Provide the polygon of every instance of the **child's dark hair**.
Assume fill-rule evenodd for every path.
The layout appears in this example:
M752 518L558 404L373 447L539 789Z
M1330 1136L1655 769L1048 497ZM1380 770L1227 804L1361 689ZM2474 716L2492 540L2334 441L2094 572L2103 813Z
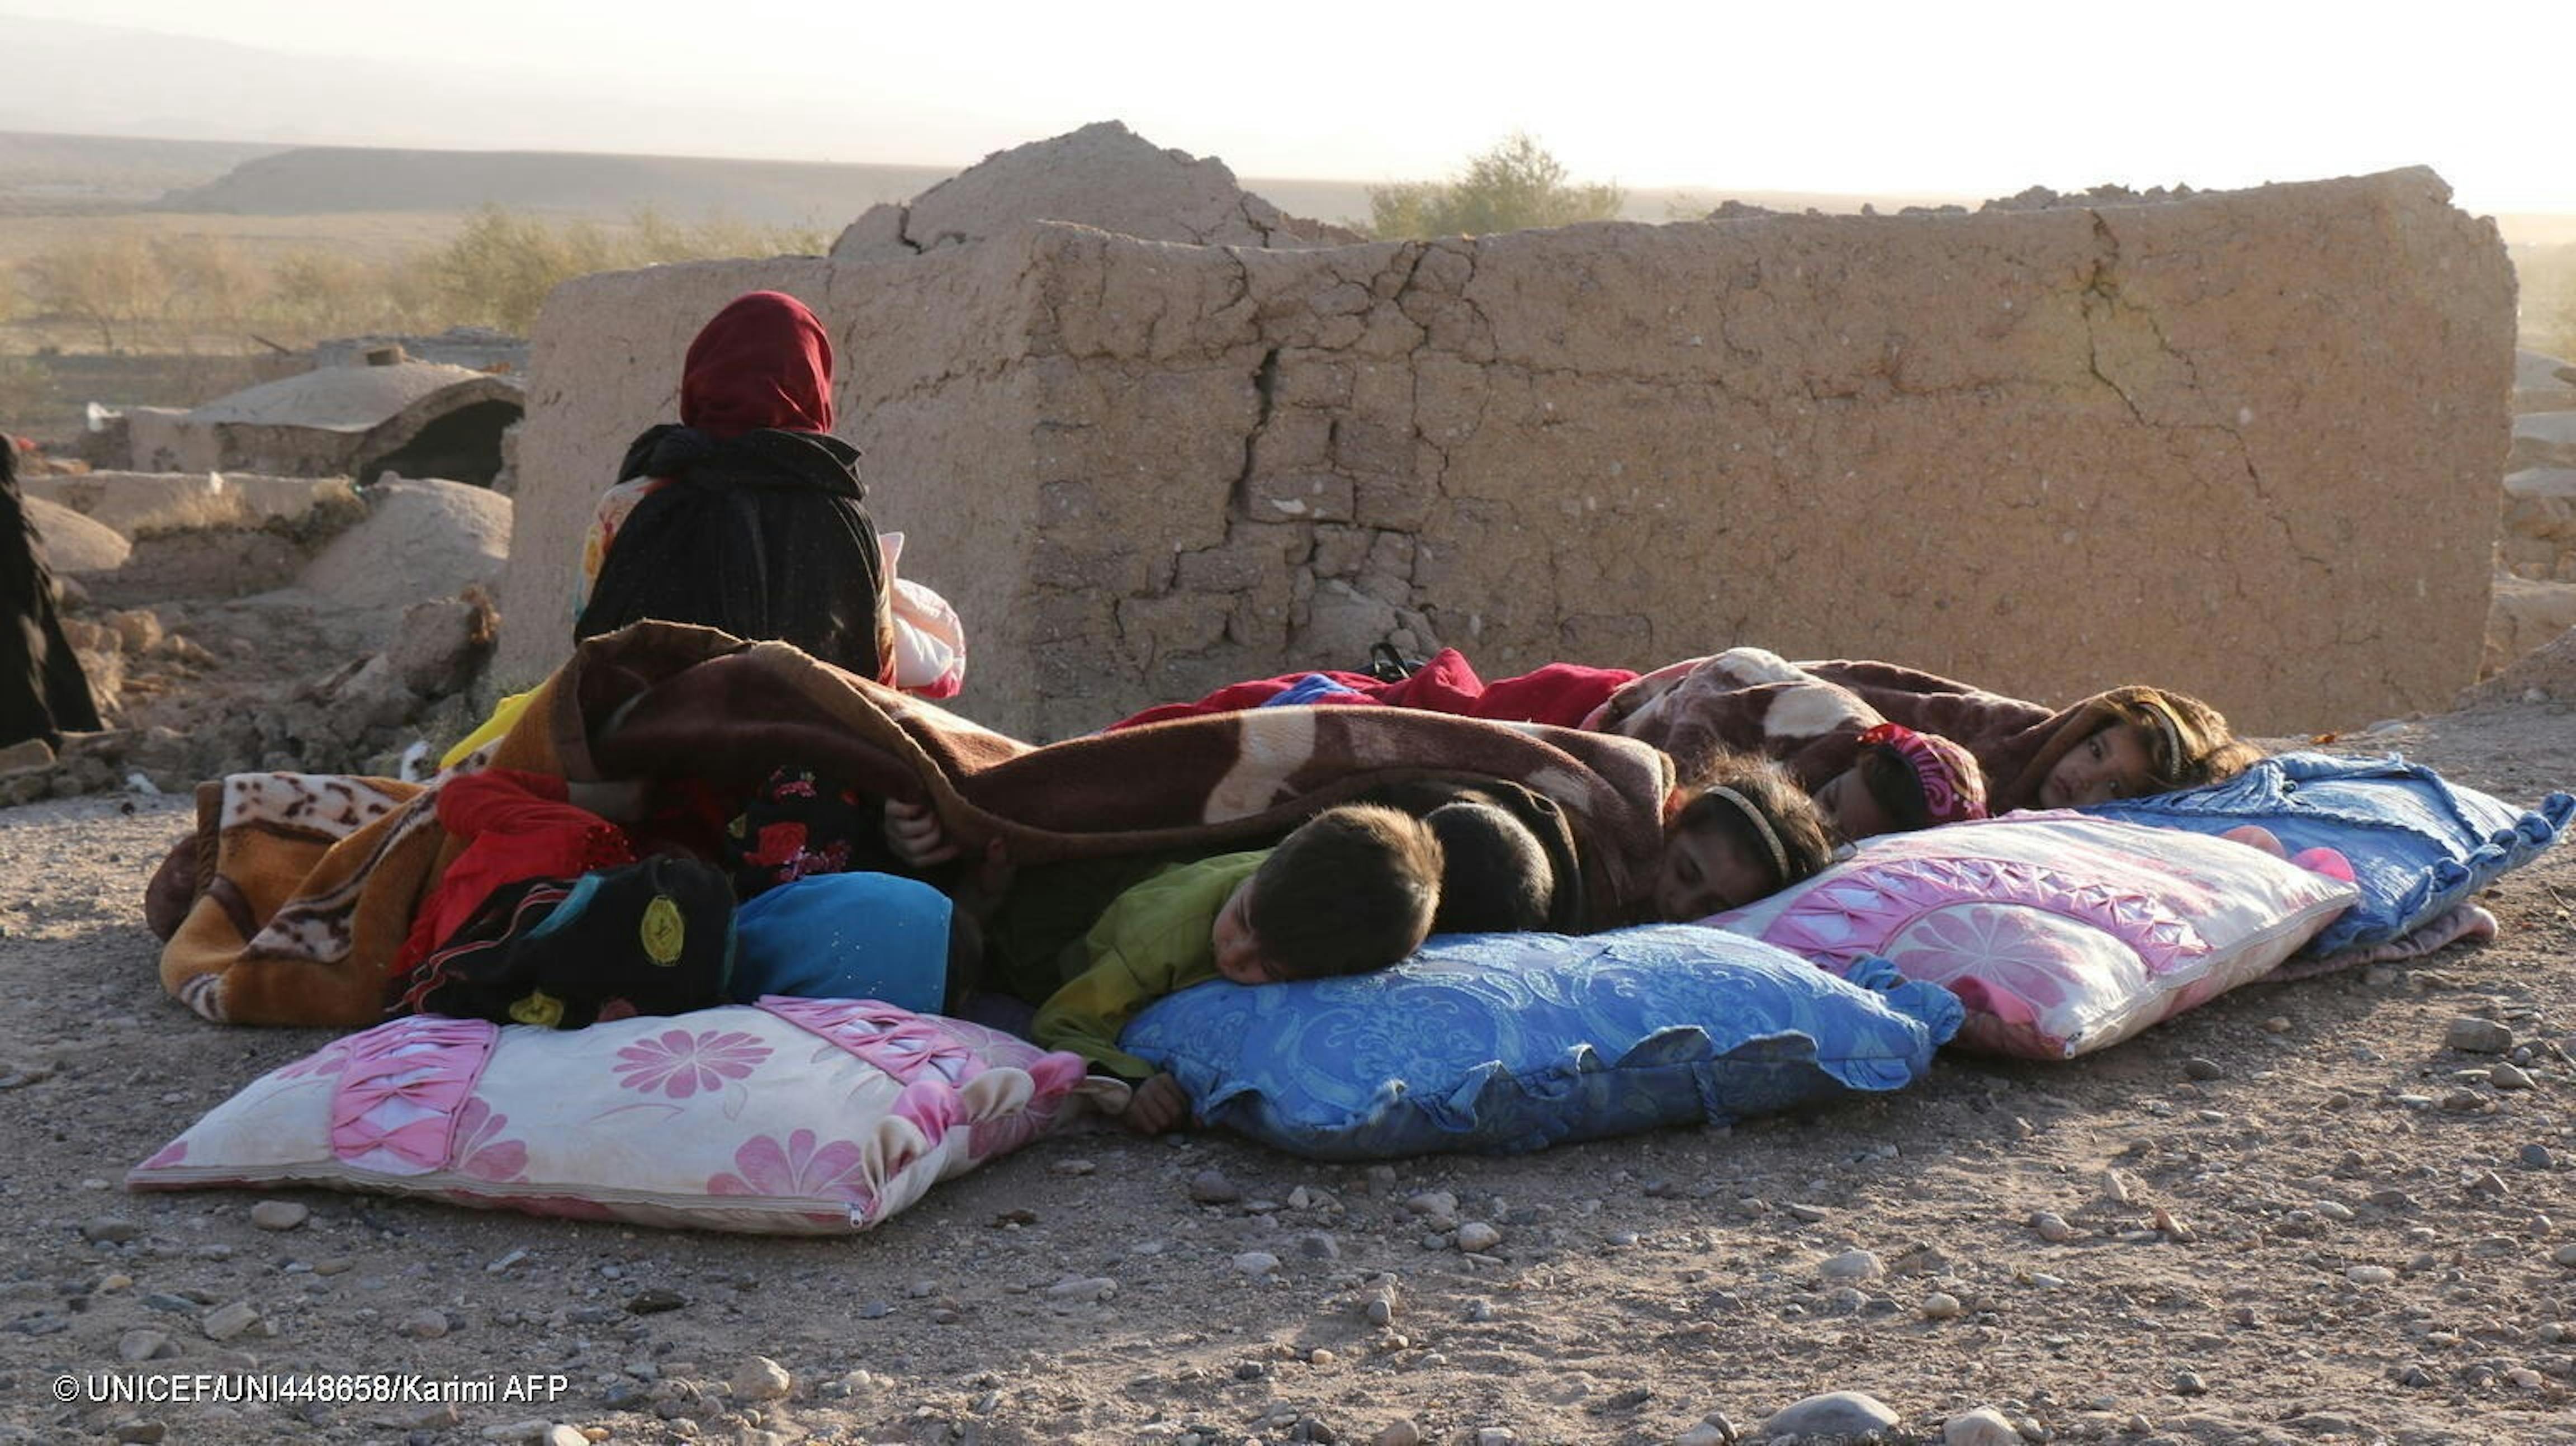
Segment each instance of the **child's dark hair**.
M1933 823L1925 797L1923 781L1913 765L1893 744L1873 743L1862 746L1857 761L1864 786L1898 832L1927 828Z
M1670 827L1675 831L1716 831L1732 839L1747 857L1759 861L1772 877L1773 891L1813 876L1831 861L1833 845L1824 819L1809 795L1776 763L1748 755L1720 752L1697 767L1679 789L1684 801Z
M1549 918L1555 883L1554 870L1543 844L1530 828L1506 809L1491 803L1460 801L1434 808L1422 820L1441 845L1445 859L1433 929L1439 933L1518 932L1544 928Z
M1321 812L1288 835L1254 873L1245 919L1265 959L1288 979L1321 978L1371 971L1400 961L1427 937L1440 897L1443 868L1442 843L1421 820L1379 805L1348 805Z

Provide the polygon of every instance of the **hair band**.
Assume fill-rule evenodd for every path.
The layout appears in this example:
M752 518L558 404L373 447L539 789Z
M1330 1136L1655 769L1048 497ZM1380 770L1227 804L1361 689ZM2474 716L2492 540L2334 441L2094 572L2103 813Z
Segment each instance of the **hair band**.
M2151 714L2168 750L2168 761L2164 772L2172 776L2179 776L2190 762L2181 741L2179 723L2169 707L2159 699L2150 697L2139 700Z
M1707 786L1706 792L1722 798L1732 804L1752 825L1768 849L1777 876L1784 885L1792 881L1785 849L1771 823L1746 796L1724 785L1712 784Z

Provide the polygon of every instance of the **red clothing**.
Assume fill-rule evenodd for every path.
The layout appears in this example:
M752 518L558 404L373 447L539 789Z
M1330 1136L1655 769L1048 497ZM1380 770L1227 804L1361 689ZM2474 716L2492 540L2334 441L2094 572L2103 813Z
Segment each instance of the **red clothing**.
M1550 664L1527 674L1486 684L1457 649L1443 649L1412 675L1393 684L1355 673L1329 672L1322 675L1362 695L1359 699L1325 698L1321 703L1367 703L1500 721L1531 722L1575 728L1614 693L1640 676L1632 671L1563 663ZM1300 673L1271 679L1248 681L1223 687L1195 702L1158 705L1110 726L1111 731L1164 720L1248 709L1286 691L1311 674Z
M778 292L758 291L741 296L717 313L694 339L686 355L680 400L680 423L722 439L765 428L828 434L833 424L832 382L834 357L829 338L813 313L797 299Z
M406 978L413 966L448 939L497 888L534 879L564 879L637 861L626 832L599 816L569 804L564 779L516 770L492 769L451 777L440 784L436 807L441 827L468 845L416 910L412 929L389 971L390 978Z

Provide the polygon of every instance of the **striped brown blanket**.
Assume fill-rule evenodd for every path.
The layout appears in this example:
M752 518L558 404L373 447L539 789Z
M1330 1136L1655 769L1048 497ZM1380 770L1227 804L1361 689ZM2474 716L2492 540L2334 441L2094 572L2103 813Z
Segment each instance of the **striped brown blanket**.
M696 779L721 786L752 783L789 761L884 795L931 803L954 839L976 848L997 837L1023 863L1274 836L1316 809L1412 777L1510 781L1556 804L1576 845L1588 918L1618 923L1651 887L1672 767L1662 752L1622 737L1394 709L1279 708L1213 715L1034 747L820 662L783 643L747 643L708 629L647 622L588 642L539 691L513 728L458 766L523 768L579 781ZM174 923L160 963L164 987L209 1020L242 1024L363 1026L384 1017L384 976L420 905L462 848L437 823L435 784L336 776L246 773L199 786L199 828L154 881L155 914Z

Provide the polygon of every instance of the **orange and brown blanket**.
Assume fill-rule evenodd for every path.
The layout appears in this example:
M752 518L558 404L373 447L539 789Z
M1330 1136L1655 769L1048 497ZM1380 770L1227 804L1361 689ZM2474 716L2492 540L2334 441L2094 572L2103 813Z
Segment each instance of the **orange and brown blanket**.
M1034 747L825 664L783 643L746 643L710 629L647 622L586 643L537 693L513 727L444 776L498 765L588 782L691 780L744 785L791 761L887 796L931 803L952 837L975 849L997 837L1023 863L1224 842L1280 832L1311 812L1388 783L1414 778L1505 780L1559 808L1579 856L1586 914L1598 924L1618 923L1651 885L1672 765L1661 752L1629 738L1402 710L1282 708L1200 717ZM462 849L438 824L434 782L290 774L243 774L200 785L198 830L155 878L153 911L169 932L160 967L165 988L209 1020L243 1024L364 1026L384 1017L384 976L422 903Z

